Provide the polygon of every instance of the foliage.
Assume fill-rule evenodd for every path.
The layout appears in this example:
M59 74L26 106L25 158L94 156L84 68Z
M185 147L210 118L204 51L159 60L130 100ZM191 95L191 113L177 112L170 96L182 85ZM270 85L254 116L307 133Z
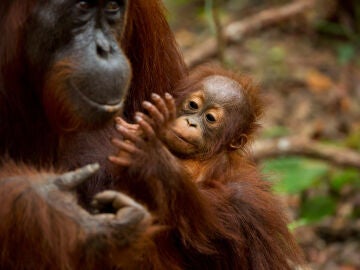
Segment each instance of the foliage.
M360 48L360 2L356 0L347 0L347 3L345 5L340 2L338 4L339 6L339 10L333 14L334 15L330 18L319 20L316 26L317 31L321 34L323 34L328 37L336 38L337 42L334 42L338 56L338 59L341 64L346 64L351 61L356 54L356 50Z
M272 176L270 177L275 184L274 189L278 192L292 194L300 193L308 189L317 185L322 178L327 174L329 170L328 166L324 163L317 161L296 157L285 157L266 161L264 165L264 173L275 173L276 177Z
M346 146L360 151L360 128L356 128L353 132L351 132L347 138L346 137L345 144Z
M340 193L343 188L347 185L354 185L354 187L360 187L360 173L358 170L352 169L345 169L347 170L343 170L334 172L332 176L330 181L330 185L332 189L333 190L339 193Z
M289 129L283 126L277 125L275 125L270 127L266 129L265 129L261 132L261 136L264 138L275 138L284 137L290 135L290 133Z
M337 203L335 199L335 198L327 196L316 196L305 201L301 206L300 211L300 215L302 219L305 223L309 223L321 220L324 217L331 215L335 213Z
M300 196L299 215L298 220L291 224L290 228L294 228L311 223L319 221L326 216L333 215L336 211L337 206L340 199L342 190L350 186L354 189L360 189L360 171L355 169L333 169L326 163L310 159L295 157L284 157L265 161L263 165L263 169L264 173L269 175L270 181L274 182L274 190L280 193Z

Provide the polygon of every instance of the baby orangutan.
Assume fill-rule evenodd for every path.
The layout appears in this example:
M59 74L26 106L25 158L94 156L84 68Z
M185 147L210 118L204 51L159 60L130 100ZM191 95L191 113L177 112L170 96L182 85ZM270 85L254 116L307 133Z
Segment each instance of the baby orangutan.
M135 119L138 124L132 125L119 118L117 128L124 140L113 139L113 143L119 148L119 155L108 157L112 163L126 167L135 184L130 193L148 205L157 217L160 225L164 225L170 230L156 239L158 254L167 269L186 269L190 265L192 269L272 269L277 270L292 269L293 265L303 262L295 241L287 228L287 221L278 201L272 193L268 182L262 180L262 176L246 155L246 145L256 129L264 106L260 95L249 79L221 69L205 66L197 69L181 82L176 91L176 99L168 94L163 98L155 94L151 95L153 102L144 101L143 106L149 114L137 113ZM177 262L187 262L183 265L171 265ZM177 257L166 257L177 252Z
M142 113L137 113L135 118L137 125L128 124L121 118L116 118L118 131L129 141L114 139L113 143L123 151L117 156L111 156L110 159L113 163L124 166L129 166L143 154L147 155L142 147L137 146L146 146L146 139L159 139L174 156L184 165L190 166L192 175L204 172L201 164L205 164L210 160L215 160L215 156L227 154L239 149L244 149L247 142L258 126L257 121L262 113L263 104L257 89L251 85L249 78L237 76L225 70L202 67L181 82L176 92L179 110L177 114L174 98L167 93L164 99L156 94L151 95L154 103L146 101L142 104L149 113L150 117ZM225 168L220 168L223 173ZM195 170L196 167L201 171Z

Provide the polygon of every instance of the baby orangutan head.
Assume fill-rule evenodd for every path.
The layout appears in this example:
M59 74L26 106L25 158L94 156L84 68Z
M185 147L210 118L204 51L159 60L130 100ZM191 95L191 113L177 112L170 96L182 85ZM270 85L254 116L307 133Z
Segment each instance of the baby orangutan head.
M165 134L165 138L168 148L177 155L185 157L207 157L220 152L236 150L244 147L249 138L258 126L257 121L261 114L263 106L259 97L258 91L247 77L243 76L238 76L230 72L217 68L205 66L197 69L181 82L178 88L179 98L177 98L178 108L178 116Z

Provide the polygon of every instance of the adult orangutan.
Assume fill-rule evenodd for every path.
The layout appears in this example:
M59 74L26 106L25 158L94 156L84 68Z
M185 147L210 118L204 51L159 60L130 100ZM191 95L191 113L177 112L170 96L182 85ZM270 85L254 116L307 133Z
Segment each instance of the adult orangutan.
M77 204L73 190L80 190L80 204L86 207L86 201L94 192L107 188L106 172L103 168L99 171L98 165L107 154L107 147L100 147L90 161L83 157L84 151L77 151L81 145L73 144L79 135L107 139L105 135L112 128L109 120L121 110L126 95L125 113L129 115L141 105L137 101L146 98L161 85L163 90L170 90L183 74L184 66L164 17L161 3L157 0L137 1L129 0L98 0L86 1L64 0L1 0L0 5L0 195L1 200L0 215L0 269L111 269L115 266L130 267L147 239L148 231L152 229L150 215L145 208L120 192L114 199L115 214L92 215ZM84 183L92 174L94 179ZM85 166L76 171L70 171L80 166Z
M121 119L117 119L119 131L126 140L113 139L113 143L121 150L117 156L110 156L110 160L121 168L129 176L118 180L119 189L123 190L128 187L128 192L148 205L157 214L159 225L165 225L165 229L157 234L156 243L161 262L157 265L151 254L145 261L143 269L224 269L289 270L301 262L301 256L295 241L288 229L285 216L278 201L272 193L268 182L264 181L246 154L247 143L258 126L258 121L264 107L262 99L257 89L246 76L239 76L231 72L209 66L203 66L198 68L181 81L175 92L177 96L178 113L176 113L174 99L168 94L163 98L156 94L152 95L153 103L146 101L142 104L151 117L141 113L136 114L137 125L130 125ZM100 207L106 205L113 200L115 192L107 191L96 196ZM149 192L146 198L143 191L139 193L139 186L145 186ZM126 183L125 179L130 179L136 184L132 186Z

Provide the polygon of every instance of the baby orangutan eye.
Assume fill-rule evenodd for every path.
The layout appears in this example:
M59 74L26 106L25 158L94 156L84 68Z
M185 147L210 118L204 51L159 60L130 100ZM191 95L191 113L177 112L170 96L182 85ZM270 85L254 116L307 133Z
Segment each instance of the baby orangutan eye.
M205 116L207 121L211 123L217 122L216 121L216 119L214 115L212 114L206 114L206 116Z
M194 101L190 101L189 104L188 103L190 109L197 110L199 108L198 104Z

